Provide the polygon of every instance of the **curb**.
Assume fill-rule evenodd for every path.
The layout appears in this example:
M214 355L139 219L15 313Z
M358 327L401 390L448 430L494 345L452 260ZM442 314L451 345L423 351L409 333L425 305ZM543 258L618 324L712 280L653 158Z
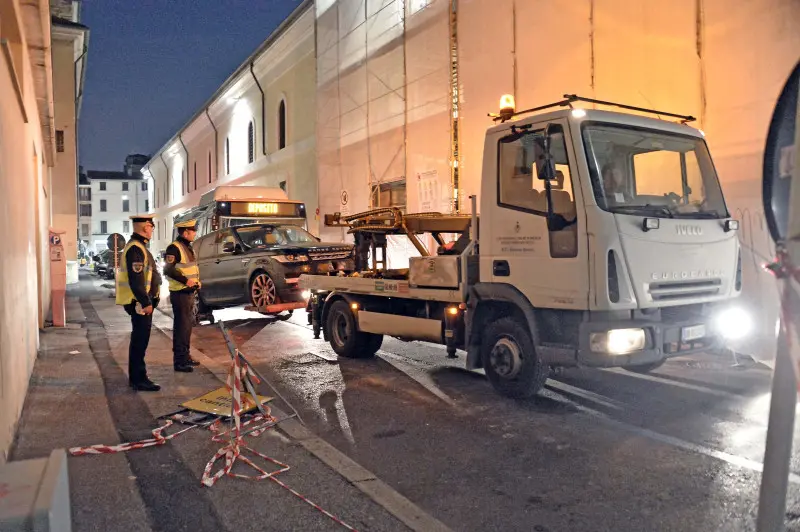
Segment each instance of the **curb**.
M310 453L320 460L412 530L416 532L452 532L452 530L396 491L376 476L330 444L317 436L294 418L282 420L277 427L302 446ZM225 382L228 372L228 367L207 356L191 346L191 356L197 360L219 380ZM171 339L173 329L164 327L154 320L152 325ZM287 414L274 406L270 406L279 417L283 417ZM159 309L155 309L166 319L172 320Z

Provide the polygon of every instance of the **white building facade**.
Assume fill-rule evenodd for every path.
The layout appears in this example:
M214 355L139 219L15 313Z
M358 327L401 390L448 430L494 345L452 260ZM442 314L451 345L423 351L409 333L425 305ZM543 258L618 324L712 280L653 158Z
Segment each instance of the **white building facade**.
M143 168L143 174L153 182L150 198L156 226L150 250L156 254L164 251L172 239L174 217L198 204L202 194L220 185L250 185L283 188L291 198L305 202L309 216L309 230L318 234L316 210L318 205L315 144L315 55L313 2L306 0L293 13L236 71L173 138L164 145Z
M87 239L89 243L88 251L97 253L107 248L107 240L110 235L116 233L122 234L126 240L130 239L133 230L130 216L139 213L148 212L150 207L148 182L139 174L130 175L126 172L89 171L88 176L90 184L91 206L90 224L91 228L91 234Z

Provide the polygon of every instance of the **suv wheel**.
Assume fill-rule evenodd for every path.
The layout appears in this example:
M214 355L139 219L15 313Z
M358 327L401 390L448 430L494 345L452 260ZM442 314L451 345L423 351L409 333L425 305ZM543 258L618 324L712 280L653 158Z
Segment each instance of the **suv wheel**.
M264 308L277 302L277 290L274 281L263 271L255 274L250 283L250 295L251 303L258 309Z

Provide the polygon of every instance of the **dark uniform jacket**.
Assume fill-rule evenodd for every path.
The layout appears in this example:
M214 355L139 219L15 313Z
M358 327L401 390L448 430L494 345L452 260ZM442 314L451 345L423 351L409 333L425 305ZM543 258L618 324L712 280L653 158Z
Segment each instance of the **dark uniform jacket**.
M143 308L153 305L155 308L158 304L160 295L161 277L157 269L155 260L149 250L147 250L147 259L153 270L151 286L149 292L146 290L144 270L143 267L145 258L141 250L138 246L132 246L127 252L125 258L130 287L136 299ZM139 241L147 247L149 240L138 234L134 233L131 238Z
M185 285L188 279L177 270L176 265L181 262L181 254L179 248L173 243L168 246L165 255L165 265L163 271L164 275L172 279ZM177 236L177 241L183 244L187 251L189 256L184 258L185 262L195 262L196 258L191 242L181 236ZM186 287L178 293L193 293L195 289Z

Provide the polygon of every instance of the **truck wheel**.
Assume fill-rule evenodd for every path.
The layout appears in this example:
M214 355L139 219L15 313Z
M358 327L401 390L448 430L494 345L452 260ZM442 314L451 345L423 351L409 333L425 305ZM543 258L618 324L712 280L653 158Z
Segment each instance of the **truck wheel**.
M490 382L497 392L508 397L521 399L533 397L543 386L549 374L549 367L543 365L537 355L528 329L513 318L505 317L491 323L484 334L481 349L484 370Z
M657 369L663 365L666 361L666 359L662 359L662 360L646 364L634 365L628 366L624 366L624 369L635 373L644 374L648 373Z
M326 328L329 332L329 341L334 351L340 356L348 358L366 358L374 356L380 344L376 346L376 342L372 337L378 337L382 340L382 336L359 332L354 314L349 305L346 301L340 300L333 303L328 311Z
M384 337L383 335L368 333L361 332L360 334L366 336L366 340L364 344L364 356L371 357L375 355L380 348L382 344Z
M277 303L277 290L274 282L264 271L259 271L252 277L250 284L250 293L251 303L258 309Z

